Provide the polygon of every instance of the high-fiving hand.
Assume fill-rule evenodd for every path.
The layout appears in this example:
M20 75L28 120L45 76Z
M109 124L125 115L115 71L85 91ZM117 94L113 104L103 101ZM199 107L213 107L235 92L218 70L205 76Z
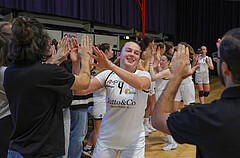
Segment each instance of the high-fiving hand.
M63 61L67 60L67 56L69 55L70 51L68 44L69 39L67 37L63 37L63 38L60 42L59 40L58 46L58 50L56 56L55 54L55 58L51 61L51 64L55 64L60 65Z
M90 56L98 62L96 63L91 63L91 66L95 66L103 69L108 69L112 70L112 68L114 64L109 60L108 60L106 56L103 52L104 51L99 50L98 48L93 46L94 47L92 47L95 54L94 56L93 54L89 53Z
M189 69L190 60L189 59L189 50L187 47L186 49L184 45L178 45L178 49L174 54L172 61L172 66L171 68L172 76L181 77L179 78L184 79L188 77L194 73L199 67L199 65L194 66L192 69Z

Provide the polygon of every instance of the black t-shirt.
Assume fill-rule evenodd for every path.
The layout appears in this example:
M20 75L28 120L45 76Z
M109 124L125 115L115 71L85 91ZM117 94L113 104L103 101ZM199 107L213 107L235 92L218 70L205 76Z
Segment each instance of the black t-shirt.
M167 123L169 129L174 139L179 143L185 143L192 144L197 146L197 158L240 158L240 106L240 87L231 87L224 91L220 100L216 100L209 104L196 104L193 106L189 106L183 109L179 112L172 113L168 118Z
M25 157L56 157L64 155L64 136L63 117L61 101L61 96L69 92L69 90L74 82L75 78L72 74L67 72L64 68L59 67L55 65L38 63L36 64L22 66L10 65L6 70L4 76L4 86L7 98L8 98L11 112L14 124L14 129L10 141L10 149L16 151L17 151Z

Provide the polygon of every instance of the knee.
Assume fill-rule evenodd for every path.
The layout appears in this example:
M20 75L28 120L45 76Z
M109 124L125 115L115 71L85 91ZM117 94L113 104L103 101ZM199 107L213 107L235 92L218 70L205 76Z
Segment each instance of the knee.
M208 97L208 96L210 92L204 92L204 97Z
M199 97L203 97L204 96L204 92L203 91L199 91Z

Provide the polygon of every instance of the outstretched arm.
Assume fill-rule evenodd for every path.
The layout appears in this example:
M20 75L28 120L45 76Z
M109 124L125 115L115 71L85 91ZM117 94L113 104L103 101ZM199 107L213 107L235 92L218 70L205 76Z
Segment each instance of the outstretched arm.
M90 83L87 89L83 90L76 90L74 91L74 95L82 95L86 94L91 93L100 89L103 88L103 87L99 81L95 78L92 78L90 81Z
M184 79L193 74L199 67L198 65L189 70L189 63L190 65L189 56L189 50L182 45L180 45L177 52L175 52L172 62L172 75L165 89L160 97L157 102L154 109L152 117L152 121L153 125L156 129L160 130L165 133L170 134L171 134L167 126L167 123L166 118L168 114L172 112L174 100L175 96L180 85L183 79Z
M150 74L152 78L152 82L153 81L164 78L169 78L171 74L170 71L166 70L164 70L156 74L155 74L153 66L154 57L151 57L150 62L149 66L150 64Z
M72 49L70 56L72 60L72 70L75 77L75 79L74 83L71 88L73 90L80 90L87 89L89 85L90 81L90 57L88 53L90 53L90 55L92 51L91 46L92 48L92 44L91 40L89 40L88 36L84 35L81 40L81 46L80 48L77 39L73 39L72 43L71 44L71 51ZM81 62L81 66L80 64Z

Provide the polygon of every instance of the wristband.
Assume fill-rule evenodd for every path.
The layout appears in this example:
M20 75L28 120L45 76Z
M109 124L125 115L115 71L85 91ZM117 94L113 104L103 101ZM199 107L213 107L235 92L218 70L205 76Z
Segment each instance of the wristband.
M149 63L149 66L153 66L153 63Z

